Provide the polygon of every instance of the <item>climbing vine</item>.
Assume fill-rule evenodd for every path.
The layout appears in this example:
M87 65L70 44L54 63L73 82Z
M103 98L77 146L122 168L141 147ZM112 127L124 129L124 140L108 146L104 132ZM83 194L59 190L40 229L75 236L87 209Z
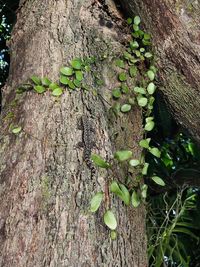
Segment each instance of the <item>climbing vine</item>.
M147 137L147 133L153 130L155 125L154 118L152 114L153 106L155 99L153 95L156 89L155 78L157 69L154 65L154 57L151 48L151 36L140 28L140 17L137 16L132 19L128 17L127 22L131 30L131 38L127 48L120 57L113 59L118 71L117 77L120 85L112 90L113 103L111 110L116 116L130 112L136 104L142 109L143 117L143 139L139 141L139 145L142 149L141 157L137 158L133 157L133 151L124 149L114 153L113 158L108 161L104 160L100 155L92 154L91 158L94 164L98 167L112 171L116 165L122 168L124 164L129 166L128 173L136 173L134 184L123 184L116 180L111 180L109 186L109 194L113 194L121 199L127 206L132 205L135 209L146 199L148 187L143 178L147 176L149 163L145 162L145 156L147 152L152 154L159 159L161 153L158 148L151 145L151 139ZM52 82L48 77L40 78L34 75L30 77L28 82L18 86L16 93L19 94L32 90L39 94L49 91L53 97L60 97L66 88L72 91L78 88L84 90L88 90L88 86L85 82L85 72L92 72L92 65L97 59L93 57L81 59L77 58L73 59L68 66L64 66L60 68L60 77L59 82ZM115 240L116 236L117 221L109 201L105 201L106 210L103 216L104 222L111 231L111 238ZM103 200L106 199L105 192L101 191L96 193L91 200L90 205L90 212L97 212ZM164 181L154 173L151 178L155 183L161 186L165 185ZM11 125L11 130L13 134L19 134L22 129L20 125Z

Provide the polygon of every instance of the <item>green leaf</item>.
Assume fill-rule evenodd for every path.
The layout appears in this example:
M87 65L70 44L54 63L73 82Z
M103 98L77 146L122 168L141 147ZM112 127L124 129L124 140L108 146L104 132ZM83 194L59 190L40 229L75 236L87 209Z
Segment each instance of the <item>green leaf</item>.
M29 78L37 85L41 85L41 79L38 77L34 75Z
M139 165L140 163L141 162L137 159L132 159L129 161L129 165L133 167L135 167Z
M95 194L92 198L90 204L90 208L91 212L96 212L99 208L102 201L104 195L103 192L99 192Z
M150 178L157 184L161 186L165 186L165 182L159 177L158 176L154 176Z
M79 88L81 87L81 82L75 79L73 82L76 87Z
M131 202L133 206L133 207L137 208L139 206L140 202L139 196L138 195L136 191L134 190L131 197Z
M47 86L48 86L52 83L51 82L47 77L45 77L41 79L42 85Z
M148 93L151 95L154 93L156 88L155 89L155 84L152 82L148 84L147 89Z
M66 76L62 75L60 77L60 83L65 84L63 85L68 85L69 81L70 81Z
M147 184L143 184L141 188L141 195L145 200L147 196L147 194L148 185Z
M133 28L135 32L139 31L139 26L135 24L133 24Z
M147 163L145 162L143 167L142 172L143 175L147 175L148 167L149 167L149 163Z
M62 88L59 87L57 88L52 91L52 95L55 96L59 96L63 94L63 92Z
M127 23L128 25L132 24L132 19L130 18L127 19Z
M64 67L60 68L60 73L67 76L72 76L73 74L73 69L69 67Z
M100 156L96 154L93 154L92 153L91 158L95 165L102 168L106 168L106 169L110 168L110 164L107 162Z
M117 236L117 232L114 230L113 230L110 232L110 236L112 240L116 240Z
M74 83L70 80L69 79L68 84L69 88L71 89L75 89L75 87Z
M83 75L82 71L75 71L76 80L81 81L83 80Z
M111 230L115 230L117 226L117 222L115 216L111 210L107 210L104 215L104 222Z
M147 52L143 55L147 58L151 58L153 56L152 53L148 52Z
M59 85L55 83L51 83L49 86L49 89L53 90L59 87Z
M125 73L123 72L124 73L120 73L119 76L119 80L122 81L126 81L127 77Z
M140 17L139 16L135 16L134 19L134 23L135 25L139 25L141 21Z
M115 61L115 65L121 68L124 68L125 67L124 62L123 60L119 59L118 59Z
M146 123L144 129L147 131L152 131L155 125L154 121L150 121Z
M131 41L130 44L130 48L134 50L135 49L139 48L139 45L137 41Z
M34 86L34 90L38 93L40 94L45 92L46 88L45 90L45 87L38 85L36 86Z
M130 204L130 194L128 190L123 184L119 183L119 184L115 181L113 181L110 186L110 191L115 194L123 201L124 201L125 204L128 205Z
M124 114L125 113L131 110L131 105L129 104L125 104L121 106L121 110Z
M129 93L129 89L127 85L125 84L127 83L122 83L121 85L121 89L124 94L128 94Z
M133 59L133 56L129 53L126 51L124 53L123 52L124 58L128 60Z
M150 34L144 33L144 37L143 35L144 40L150 40L151 37Z
M151 65L150 67L150 71L151 69L156 75L157 69L155 66Z
M22 128L21 126L17 126L19 127L15 127L12 129L12 133L17 134L21 132Z
M138 105L141 107L145 107L146 106L148 101L147 98L140 96L138 96L137 99Z
M137 68L135 66L131 66L129 70L130 75L132 78L136 76L137 72Z
M150 116L152 117L146 117L145 119L146 123L152 121L153 121L154 117Z
M126 160L127 160L132 157L132 151L126 150L123 150L115 152L114 156L118 161L122 162Z
M160 158L161 154L161 153L158 148L154 147L152 148L150 148L149 151L150 153L159 158Z
M148 149L149 148L149 144L151 139L149 138L145 139L144 139L139 142L139 145L144 148Z
M79 70L82 68L82 63L81 59L75 59L71 61L71 65L74 69Z
M135 103L135 99L133 98L129 98L128 101L130 105L134 105Z
M135 93L146 94L146 90L144 88L140 87L134 87L133 89Z
M120 98L121 97L121 93L120 88L116 88L112 90L112 94L114 98Z
M150 69L147 73L148 78L152 81L154 80L155 76L154 72L151 70Z

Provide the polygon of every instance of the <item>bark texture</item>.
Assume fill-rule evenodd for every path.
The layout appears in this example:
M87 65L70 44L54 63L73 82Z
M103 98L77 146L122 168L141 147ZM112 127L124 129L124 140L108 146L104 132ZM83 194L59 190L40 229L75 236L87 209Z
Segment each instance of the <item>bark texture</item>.
M161 90L177 121L190 132L195 139L200 143L200 104L199 106L200 100L200 2L197 0L165 0L161 1L157 0L150 1L146 0L121 0L124 9L131 15L136 14L141 16L142 20L145 24L145 28L153 35L153 43L156 49L155 53L157 54L160 79L160 84L159 89Z
M136 109L128 115L122 117L111 119L107 112L109 105L110 90L116 85L116 74L112 64L112 55L120 53L123 48L121 41L122 36L121 19L112 1L106 6L97 1L85 0L29 0L21 2L17 23L14 29L11 42L11 62L10 73L7 85L3 91L4 107L1 119L0 152L0 266L8 267L13 266L17 267L66 266L118 266L147 267L145 227L145 210L142 206L138 209L126 208L115 198L110 200L118 221L118 239L112 242L109 237L109 232L102 221L102 216L106 206L101 208L97 215L92 215L88 212L89 200L96 191L107 190L108 181L114 174L99 170L97 176L91 181L91 173L83 159L83 150L77 147L77 143L82 140L82 132L77 127L77 122L82 114L88 115L95 129L96 147L93 151L109 159L115 149L127 148L132 149L137 157L140 152L137 144L142 132L141 117L140 111ZM88 72L87 81L91 88L87 93L77 89L73 92L66 91L60 99L56 100L47 92L42 96L31 91L22 95L17 102L13 101L17 85L23 83L33 74L43 77L46 76L53 80L57 80L60 67L76 57L104 55L108 53L107 60L97 63L95 70L105 84L98 87L93 76ZM9 128L10 124L22 126L22 132L18 135L12 134ZM8 115L10 111L14 111L14 117L10 119ZM126 172L120 173L122 182ZM100 23L100 18L104 20L105 24ZM98 90L96 94L93 89Z

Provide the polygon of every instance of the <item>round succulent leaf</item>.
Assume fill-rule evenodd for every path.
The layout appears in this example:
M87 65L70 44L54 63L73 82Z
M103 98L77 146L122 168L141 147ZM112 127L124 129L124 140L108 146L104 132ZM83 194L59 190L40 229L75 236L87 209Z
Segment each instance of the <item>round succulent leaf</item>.
M75 71L76 80L81 81L83 80L83 75L82 71Z
M121 107L121 112L125 113L130 111L131 109L131 105L129 104L123 104Z
M150 148L149 151L150 153L159 158L160 158L161 154L160 150L158 148L154 147L152 148Z
M112 90L112 95L113 97L118 99L119 98L121 97L121 92L120 88L116 88Z
M114 230L113 230L110 232L110 236L112 240L116 240L117 236L117 232Z
M22 128L21 126L16 126L18 127L15 127L12 129L12 133L17 134L21 132Z
M71 65L74 69L79 70L82 68L82 63L81 59L75 59L71 61Z
M145 119L146 123L152 121L153 121L154 117L152 116L150 117L146 117Z
M147 163L145 162L143 167L142 172L143 175L147 175L148 167L149 167L149 163Z
M68 84L69 88L74 90L76 88L74 84L70 79L68 82Z
M134 105L135 103L135 98L129 98L128 101L130 105Z
M132 78L136 76L137 72L137 68L135 66L131 66L129 70L130 75Z
M44 93L46 89L45 88L45 87L40 85L36 85L35 87L34 85L34 89L37 93L41 94Z
M124 94L128 94L129 92L129 88L126 83L122 83L121 86L121 90Z
M128 26L129 25L132 24L132 18L128 18L127 21Z
M140 17L139 16L135 16L134 19L134 23L135 25L139 25L141 21Z
M118 59L115 61L115 65L121 68L124 68L125 66L124 61L120 59Z
M81 88L81 82L79 80L75 79L76 80L73 80L74 85L78 88Z
M140 146L147 149L149 148L149 144L150 140L149 141L150 138L146 139L142 139L139 143Z
M147 58L151 58L153 56L152 53L148 52L147 52L143 55Z
M52 91L52 95L55 96L60 96L64 93L63 92L62 88L59 87L57 88Z
M133 207L137 208L140 204L140 199L136 191L134 190L131 197L131 202L133 206Z
M121 191L117 182L116 181L112 181L112 183L110 185L110 191L118 195L121 195Z
M41 79L42 85L47 86L48 86L52 83L51 82L47 77L45 77Z
M92 198L90 202L90 211L92 212L96 212L98 210L103 199L104 194L102 193L104 192L99 192L95 194Z
M55 83L51 83L49 86L49 89L52 90L53 90L59 87L59 85Z
M123 150L115 152L114 156L118 161L122 162L127 160L131 158L132 156L132 151L128 150Z
M139 106L141 107L145 107L147 105L148 99L144 97L140 96L138 98L137 96L137 101Z
M147 88L147 92L151 95L154 93L156 88L154 83L152 82L148 84Z
M60 78L60 83L65 84L63 85L68 85L69 81L70 81L69 78L63 75L61 75Z
M152 81L154 80L155 76L154 72L152 70L148 70L147 74L148 78Z
M33 84L40 85L41 85L41 79L38 77L34 75L29 78L35 83Z
M140 87L134 87L133 89L135 93L146 94L146 90L144 88Z
M129 161L129 165L133 167L135 167L139 165L140 165L140 161L137 159L132 159Z
M152 131L155 125L155 122L153 121L148 121L145 125L144 129L147 131Z
M135 24L133 24L133 29L135 32L139 31L139 26Z
M141 195L145 200L147 196L147 194L148 185L147 184L143 184L141 188Z
M118 76L120 81L126 81L127 79L126 73L123 72L118 75L120 76Z
M96 154L93 154L92 153L91 158L95 165L102 168L106 168L106 169L110 168L110 164L107 162L100 156Z
M159 177L158 176L154 176L150 178L157 184L161 186L165 186L165 182Z
M131 41L130 43L130 47L131 49L135 49L139 48L139 45L137 41Z
M60 73L67 76L72 76L73 74L73 69L69 67L61 67L60 69Z
M108 227L109 228L112 230L115 230L117 226L117 222L114 214L111 210L107 210L104 214L104 222Z

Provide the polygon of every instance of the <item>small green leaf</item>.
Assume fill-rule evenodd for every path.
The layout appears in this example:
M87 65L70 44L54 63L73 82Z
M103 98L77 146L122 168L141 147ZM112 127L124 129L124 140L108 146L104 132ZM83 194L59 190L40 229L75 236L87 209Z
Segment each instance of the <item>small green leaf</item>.
M147 131L152 131L155 125L154 121L150 121L146 123L144 129Z
M146 94L146 90L144 88L140 87L134 87L133 89L135 93Z
M149 163L147 163L145 162L143 167L142 172L143 175L147 175L148 167L149 167Z
M134 23L135 25L139 25L141 21L140 17L139 16L135 16L134 19Z
M155 76L154 72L151 70L150 69L147 73L148 78L152 81L154 80Z
M91 212L96 212L99 208L103 198L104 194L101 192L99 192L95 194L92 198L90 204L90 208Z
M121 110L124 114L125 113L131 110L131 105L129 104L125 104L121 106Z
M138 96L137 99L138 105L141 107L145 107L146 106L148 101L147 98L140 96Z
M158 148L154 147L152 148L150 148L149 151L150 153L159 158L160 158L161 154L161 153Z
M68 80L68 85L70 89L75 89L75 87L74 83L70 80Z
M148 52L147 52L143 55L147 58L151 58L153 56L152 53Z
M51 82L47 77L45 77L41 79L42 85L47 86L48 86L52 83Z
M157 69L155 66L151 65L150 67L150 71L151 69L156 75Z
M79 59L75 59L71 61L71 65L74 69L79 70L82 68L82 61Z
M32 75L30 79L37 85L41 85L41 79L38 77L34 75L33 76Z
M62 88L59 87L57 88L52 91L52 95L55 96L59 96L63 94L63 92Z
M67 76L72 76L73 74L73 69L69 67L64 67L60 68L60 73Z
M133 24L133 29L135 32L139 31L139 26L135 24Z
M127 23L128 25L132 24L132 19L130 18L127 19Z
M145 48L141 47L143 48L140 48L140 52L142 53L145 52Z
M17 126L19 127L15 127L12 129L12 133L17 134L21 132L22 128L21 126Z
M45 90L45 87L38 85L36 86L34 86L34 90L38 93L40 94L45 92L46 88Z
M144 37L143 35L144 40L150 40L151 37L150 34L144 33Z
M123 150L115 152L114 156L118 161L122 162L126 160L127 160L132 157L132 151L126 150Z
M143 184L141 188L141 195L145 200L147 196L147 194L148 185L147 184Z
M139 206L140 202L139 196L138 195L136 191L134 190L131 197L131 202L133 206L133 207L137 208Z
M55 83L51 83L49 86L49 89L53 90L59 87L59 85Z
M124 53L123 52L124 58L128 60L133 59L133 56L129 53L126 51Z
M121 68L124 68L125 67L124 62L123 60L119 59L118 59L115 61L115 65Z
M100 156L96 154L92 154L91 157L91 158L95 165L102 168L107 168L105 169L110 168L110 164L107 162Z
M137 159L132 159L129 161L129 165L133 167L135 167L139 165L140 163L141 162Z
M146 123L152 121L153 121L154 117L150 116L152 117L146 117L145 119Z
M128 190L123 184L119 183L119 184L115 181L113 181L110 186L110 191L115 194L123 201L124 201L125 204L128 205L130 204L130 194Z
M76 80L81 81L83 80L83 75L82 71L75 71Z
M76 79L73 81L73 82L76 87L79 88L81 87L81 82Z
M139 45L137 41L131 41L130 44L130 48L133 50L139 48Z
M139 142L139 145L144 148L148 149L149 148L149 144L151 139L149 138L145 139L144 139Z
M113 230L110 232L110 236L112 240L116 240L117 236L117 232L114 230Z
M129 70L130 75L132 78L136 76L137 72L137 68L135 66L131 66Z
M147 89L148 93L151 95L154 93L156 88L154 83L152 82L148 84Z
M116 88L112 90L112 94L114 98L120 98L121 97L121 93L120 88Z
M135 99L133 98L129 98L128 101L130 105L134 105L135 103Z
M115 230L117 226L117 222L115 216L111 210L107 210L104 215L104 222L111 230Z
M122 81L126 81L127 77L125 73L123 72L124 73L120 73L119 76L119 80Z
M165 186L165 182L159 177L158 176L154 176L150 178L157 184L161 186Z
M129 93L129 89L127 85L125 84L127 83L122 83L121 86L121 90L124 94L128 94Z
M66 76L62 75L60 77L60 83L65 84L63 85L68 85L69 81L70 81Z

